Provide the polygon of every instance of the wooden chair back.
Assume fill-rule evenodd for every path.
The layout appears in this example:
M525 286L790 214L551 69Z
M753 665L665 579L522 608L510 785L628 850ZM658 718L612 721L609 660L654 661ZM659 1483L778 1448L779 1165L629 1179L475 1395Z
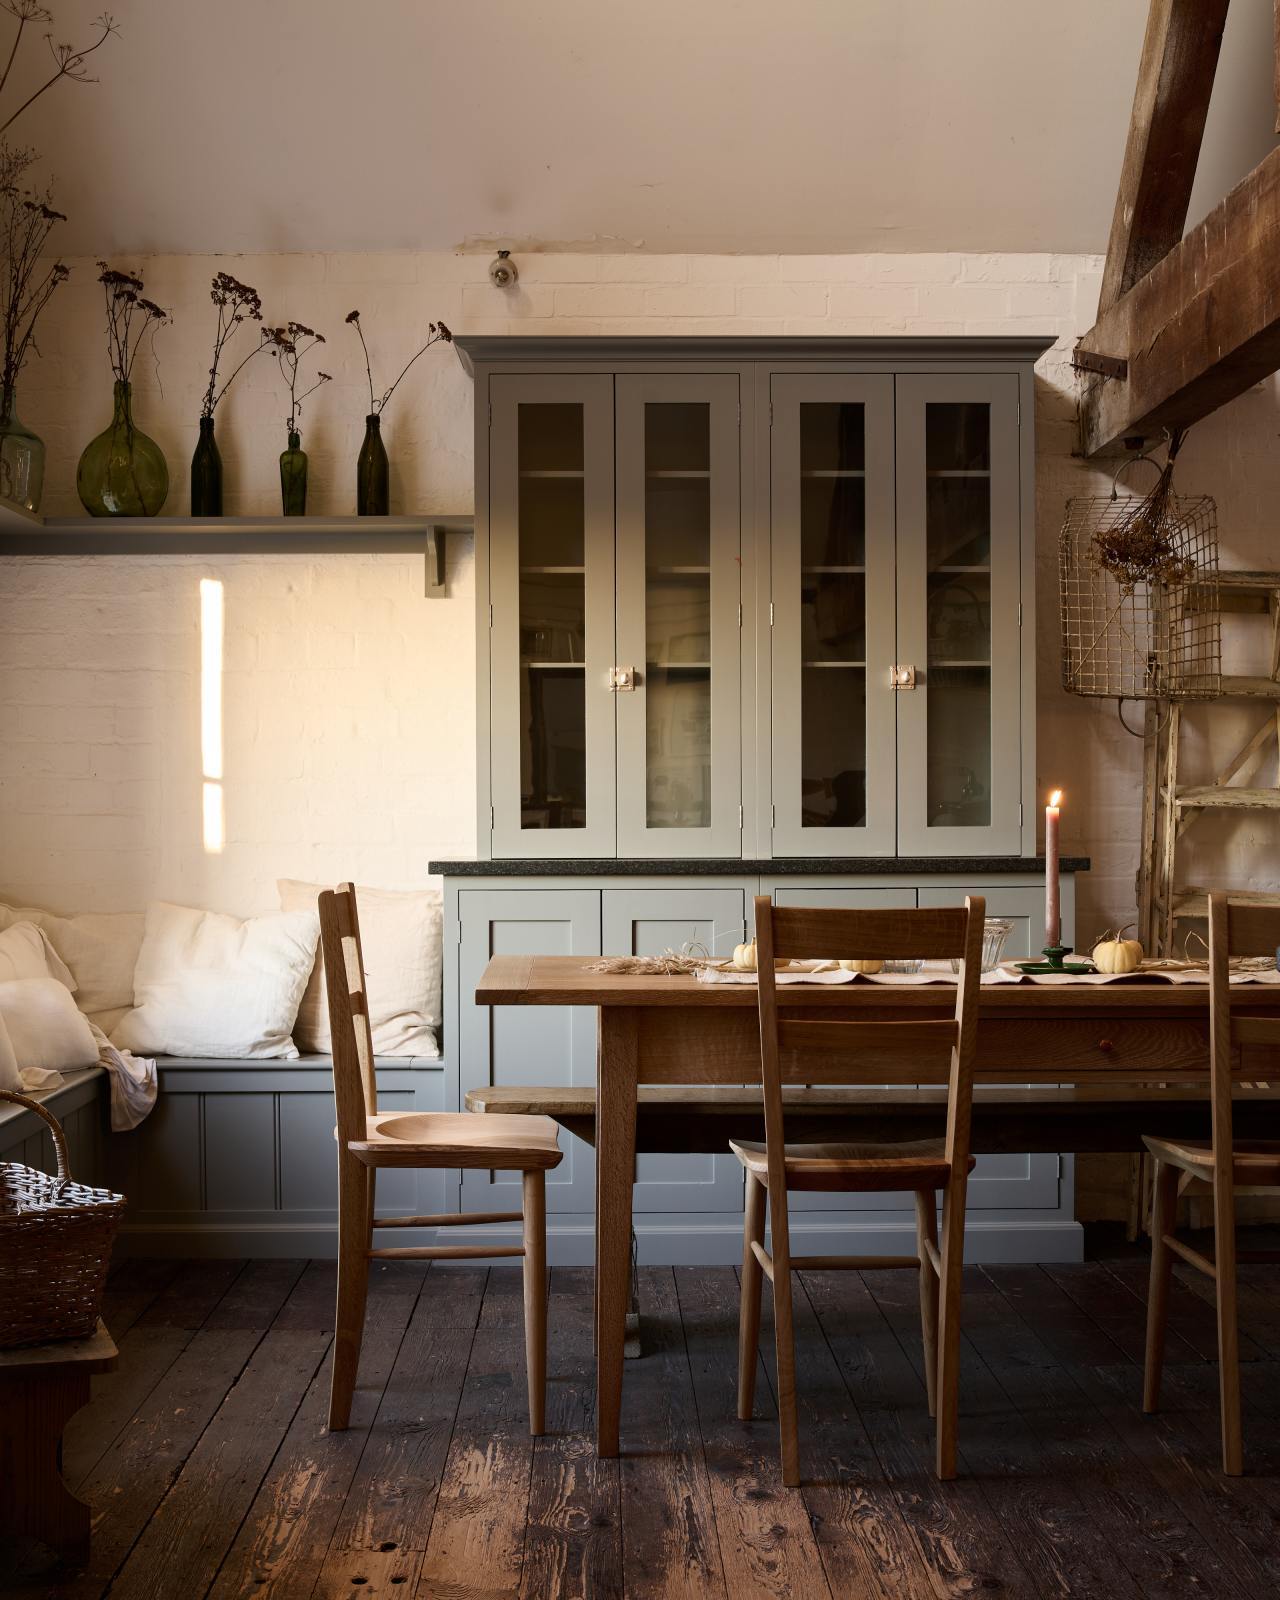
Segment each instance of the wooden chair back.
M1209 902L1211 1128L1216 1167L1223 1169L1219 1178L1229 1183L1232 1171L1232 1088L1237 1048L1243 1045L1270 1046L1269 1054L1280 1049L1280 1016L1233 1016L1230 983L1230 961L1233 957L1274 956L1280 944L1280 907L1261 906L1247 902L1232 902L1227 894L1211 894Z
M343 1150L349 1141L367 1137L367 1116L377 1111L377 1093L370 1022L354 884L347 882L317 897L332 1045L335 1099L339 1140Z
M967 1167L985 903L983 896L968 896L964 907L917 910L872 910L775 907L767 896L755 900L760 1035L769 1196L776 1259L781 1235L784 1254L788 1254L785 1193L783 1084L866 1083L946 1083L948 1090L945 1154L949 1162ZM959 961L954 1015L950 1018L900 1022L790 1019L779 1015L774 961L808 958L886 960L954 958Z

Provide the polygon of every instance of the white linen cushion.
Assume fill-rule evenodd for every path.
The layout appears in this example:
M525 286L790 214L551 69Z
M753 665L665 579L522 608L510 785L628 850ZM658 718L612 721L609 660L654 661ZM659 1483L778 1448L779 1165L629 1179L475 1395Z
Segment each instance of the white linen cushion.
M131 1005L133 1000L133 974L143 934L144 918L142 913L89 913L66 917L35 908L21 908L0 904L0 931L19 921L31 921L48 936L56 952L71 970L80 1008L90 1014Z
M85 1016L78 1010L70 990L61 982L51 977L30 977L0 981L0 1011L20 1073L36 1070L67 1071L97 1065L100 1050Z
M134 977L134 1009L122 1018L110 1039L118 1048L145 1055L254 1059L294 1059L297 1053L290 1036L315 958L319 921L315 911L274 914L243 920L227 915L154 901L147 909L144 934Z
M398 891L357 887L356 894L374 1053L379 1055L436 1057L439 1052L435 1031L441 1019L442 965L442 899L438 890ZM299 1012L295 1038L302 1051L329 1054L332 1049L322 955L319 951ZM283 910L315 909L319 893L328 886L292 880L277 882Z
M15 1052L4 1019L3 1013L0 1011L0 1089L21 1091L23 1086Z
M43 931L31 921L13 922L0 933L0 982L29 978L54 978L70 992L76 988L75 980Z

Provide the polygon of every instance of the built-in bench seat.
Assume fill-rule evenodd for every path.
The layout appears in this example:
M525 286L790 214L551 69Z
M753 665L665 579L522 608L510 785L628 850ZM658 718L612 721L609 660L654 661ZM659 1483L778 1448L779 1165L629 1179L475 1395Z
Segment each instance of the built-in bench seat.
M1186 1085L1136 1091L1132 1085L1024 1088L983 1085L973 1091L972 1145L976 1153L1141 1151L1143 1134L1157 1132L1176 1137L1203 1137L1209 1123L1206 1095ZM836 1087L783 1088L788 1141L810 1142L869 1136L891 1142L939 1135L945 1130L945 1088ZM726 1150L729 1140L764 1137L760 1087L643 1085L638 1090L637 1151L646 1153L715 1152ZM549 1115L567 1130L593 1144L595 1135L596 1087L544 1086L495 1086L468 1090L465 1103L470 1111ZM1234 1107L1237 1137L1280 1138L1280 1086L1240 1089Z

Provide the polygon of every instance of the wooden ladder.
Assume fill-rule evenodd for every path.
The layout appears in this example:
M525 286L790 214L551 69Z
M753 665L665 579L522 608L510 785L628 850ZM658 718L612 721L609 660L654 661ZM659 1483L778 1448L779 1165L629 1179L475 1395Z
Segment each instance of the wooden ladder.
M1280 811L1280 571L1223 571L1218 574L1221 613L1227 615L1266 617L1270 628L1269 675L1260 677L1223 675L1220 699L1258 705L1265 713L1253 732L1209 784L1187 784L1180 782L1183 724L1190 707L1180 702L1147 704L1144 731L1142 851L1138 877L1139 932L1149 953L1165 956L1176 954L1174 943L1177 922L1206 917L1208 889L1180 882L1177 870L1178 843L1201 818L1238 817L1241 811ZM1255 766L1275 740L1276 786L1247 787L1234 781ZM1232 891L1233 899L1280 906L1280 888L1274 891Z

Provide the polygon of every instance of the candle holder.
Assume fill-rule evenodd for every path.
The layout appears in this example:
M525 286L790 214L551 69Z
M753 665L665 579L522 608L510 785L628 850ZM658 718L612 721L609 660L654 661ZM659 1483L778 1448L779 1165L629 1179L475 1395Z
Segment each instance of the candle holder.
M1043 961L1016 962L1017 969L1030 975L1064 974L1088 974L1096 970L1092 962L1085 960L1068 963L1065 958L1071 953L1071 947L1053 945L1042 948Z

